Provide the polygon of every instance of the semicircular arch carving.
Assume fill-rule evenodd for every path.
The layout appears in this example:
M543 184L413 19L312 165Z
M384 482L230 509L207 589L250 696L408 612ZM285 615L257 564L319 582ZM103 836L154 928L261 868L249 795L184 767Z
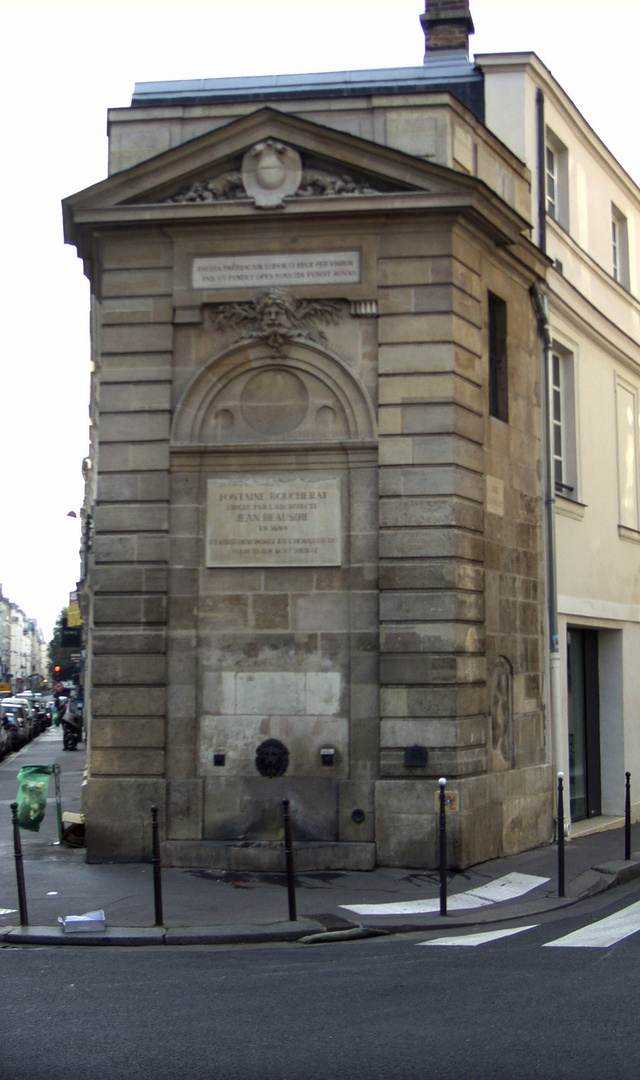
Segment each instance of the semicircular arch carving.
M213 359L192 377L177 406L172 428L171 442L174 447L262 444L287 442L370 441L375 435L375 414L367 392L358 379L336 355L325 349L304 344L291 344L284 356L274 357L264 345L258 342L233 347Z

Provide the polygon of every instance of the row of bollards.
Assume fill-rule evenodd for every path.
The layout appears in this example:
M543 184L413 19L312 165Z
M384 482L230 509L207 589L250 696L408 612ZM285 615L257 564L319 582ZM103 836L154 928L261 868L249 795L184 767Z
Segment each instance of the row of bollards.
M290 804L289 799L283 799L285 864L286 868L288 899L289 920L296 922L297 918L292 834L291 829ZM152 858L154 890L155 924L158 927L163 925L163 913L161 863L159 835L158 807L154 804L151 808L152 820Z
M439 898L441 915L447 916L447 840L446 817L446 778L439 778ZM297 921L294 858L291 826L290 803L288 799L283 799L285 865L287 881L289 921ZM155 804L151 807L152 823L152 858L154 889L155 926L163 926L162 884L158 808ZM14 848L20 921L22 926L28 926L28 917L22 848L18 818L18 802L11 803ZM558 775L557 803L558 897L565 897L565 832L564 809L564 775L561 771ZM631 806L630 773L625 772L625 785L624 860L631 861Z
M560 771L557 776L558 785L557 790L557 862L558 896L565 897L565 829L564 806L564 774ZM631 857L631 791L630 784L631 774L627 771L625 775L625 802L624 825L624 861L630 861Z
M447 866L446 843L446 801L445 796L446 778L439 778L439 883L440 915L447 916ZM558 772L557 805L557 864L558 896L565 898L565 831L564 808L564 773ZM625 773L624 858L626 862L631 860L631 808L630 771Z
M18 802L11 803L14 851L20 919L21 926L29 926L22 848L18 818ZM161 864L158 811L158 806L154 804L151 808L152 822L152 857L154 892L155 926L163 926L163 909ZM282 800L284 816L285 855L288 895L289 921L297 921L295 886L295 876L289 799Z

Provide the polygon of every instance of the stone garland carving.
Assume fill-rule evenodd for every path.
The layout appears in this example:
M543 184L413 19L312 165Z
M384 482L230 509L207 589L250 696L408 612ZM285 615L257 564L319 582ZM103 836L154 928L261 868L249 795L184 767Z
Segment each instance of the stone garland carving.
M357 180L347 173L339 174L315 168L303 168L299 152L274 139L269 138L257 144L244 154L240 171L231 171L220 176L202 181L197 181L162 201L166 203L211 203L251 198L257 206L272 207L282 205L284 198L304 198L374 194L380 193L364 180Z
M242 339L264 339L274 352L280 351L285 343L294 340L306 339L322 344L327 344L327 338L320 326L336 325L340 318L340 305L330 301L289 298L283 290L273 289L262 293L253 301L234 302L217 305L209 314L209 323L215 329L221 331L232 329L238 330Z
M301 184L296 193L296 197L342 196L346 195L379 194L377 190L364 181L359 182L354 180L349 174L343 174L338 176L320 170L304 169Z
M243 186L241 173L231 172L203 182L198 181L163 201L167 203L212 203L245 199L249 197ZM346 173L340 176L318 170L304 169L300 186L292 197L301 198L371 194L380 194L366 182L358 182Z
M213 203L219 201L228 201L247 198L242 181L242 175L238 172L230 172L219 177L202 182L196 181L188 188L184 188L175 195L163 200L166 203Z

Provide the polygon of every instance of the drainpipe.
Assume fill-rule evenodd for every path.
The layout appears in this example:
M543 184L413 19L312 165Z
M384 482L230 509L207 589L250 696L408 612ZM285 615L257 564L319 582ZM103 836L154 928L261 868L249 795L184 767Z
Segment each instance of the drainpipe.
M536 125L537 147L537 203L538 225L538 245L541 251L546 254L546 173L545 150L546 145L545 128L544 96L542 91L539 87L536 91Z
M555 490L552 465L553 461L551 421L551 339L548 315L548 299L536 282L531 288L530 292L537 319L539 334L543 348L542 374L545 475L544 479L546 540L548 628L550 649L549 660L550 694L550 723L552 738L552 755L556 773L561 771L568 777L568 749L563 738L561 719L560 663L558 633L556 553L555 536ZM570 830L570 819L567 812L565 830L567 834Z

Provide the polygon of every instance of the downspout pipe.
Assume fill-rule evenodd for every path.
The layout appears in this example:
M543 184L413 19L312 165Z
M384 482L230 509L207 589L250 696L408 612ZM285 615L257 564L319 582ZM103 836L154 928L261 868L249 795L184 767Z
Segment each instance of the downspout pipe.
M530 293L536 315L543 355L542 370L543 395L544 455L545 462L544 485L546 538L548 635L549 639L549 665L552 748L553 760L556 774L561 771L568 777L568 748L565 744L561 722L561 698L557 598L557 578L555 528L555 489L553 477L553 455L551 421L551 357L552 345L548 314L548 298L536 282L531 288ZM565 831L569 833L570 821L567 813Z
M546 254L546 169L545 154L546 144L545 121L545 104L543 91L539 87L536 91L536 127L537 149L537 206L538 228L538 246L541 251Z

